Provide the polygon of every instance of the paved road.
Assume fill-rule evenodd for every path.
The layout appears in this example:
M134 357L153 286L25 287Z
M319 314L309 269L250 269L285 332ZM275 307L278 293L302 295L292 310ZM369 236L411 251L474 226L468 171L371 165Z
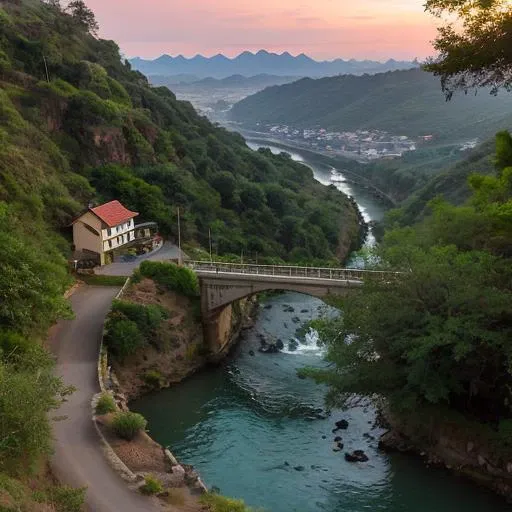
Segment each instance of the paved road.
M146 254L138 257L132 261L128 262L119 262L106 265L96 270L96 274L116 276L130 276L133 272L139 266L142 261L146 260L159 261L178 260L179 248L175 245L169 242L165 242L162 248L149 254ZM186 259L186 255L182 252L182 257Z
M60 322L54 329L50 338L50 345L57 358L57 373L62 376L66 384L75 386L77 389L53 416L68 418L54 423L55 453L52 462L52 466L59 481L75 487L87 487L86 501L88 510L95 512L153 512L160 509L146 498L129 489L127 485L109 465L103 453L98 435L92 423L90 402L93 395L99 391L97 379L97 359L104 318L108 311L112 300L119 288L94 287L83 286L70 298L76 316L74 320Z

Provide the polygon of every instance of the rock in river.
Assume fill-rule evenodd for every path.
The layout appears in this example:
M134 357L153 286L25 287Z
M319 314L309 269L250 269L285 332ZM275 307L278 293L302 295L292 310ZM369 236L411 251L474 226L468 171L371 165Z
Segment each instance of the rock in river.
M347 420L343 419L341 420L336 422L335 424L337 429L341 429L343 430L347 429L349 425Z
M349 462L367 462L369 459L363 450L356 450L351 453L345 453L345 460Z

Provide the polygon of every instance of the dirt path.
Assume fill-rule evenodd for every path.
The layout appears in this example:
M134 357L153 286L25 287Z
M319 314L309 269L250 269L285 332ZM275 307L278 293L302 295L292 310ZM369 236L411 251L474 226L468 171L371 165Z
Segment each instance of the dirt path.
M127 485L109 465L102 451L100 441L92 423L90 402L93 395L99 391L97 379L97 357L102 332L103 322L118 288L112 288L83 286L70 297L76 319L69 321L61 321L51 333L50 346L57 357L57 371L67 385L72 385L77 389L53 416L67 418L54 423L55 453L52 462L53 469L58 479L63 483L77 487L87 486L86 500L87 509L96 512L153 512L161 509L157 502L144 497L129 489Z

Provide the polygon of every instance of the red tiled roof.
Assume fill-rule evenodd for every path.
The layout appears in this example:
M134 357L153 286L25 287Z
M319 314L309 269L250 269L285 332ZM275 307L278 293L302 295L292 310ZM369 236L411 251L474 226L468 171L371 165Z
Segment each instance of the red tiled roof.
M119 201L115 200L90 209L91 213L92 212L110 227L116 226L139 215L139 213L131 211L125 208Z

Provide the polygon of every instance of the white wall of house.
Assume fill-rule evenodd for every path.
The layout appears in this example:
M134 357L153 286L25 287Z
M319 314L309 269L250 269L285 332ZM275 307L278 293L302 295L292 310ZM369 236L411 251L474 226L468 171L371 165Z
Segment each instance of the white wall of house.
M135 236L134 227L134 220L130 218L130 220L111 228L103 229L102 234L103 251L107 252L134 240Z

